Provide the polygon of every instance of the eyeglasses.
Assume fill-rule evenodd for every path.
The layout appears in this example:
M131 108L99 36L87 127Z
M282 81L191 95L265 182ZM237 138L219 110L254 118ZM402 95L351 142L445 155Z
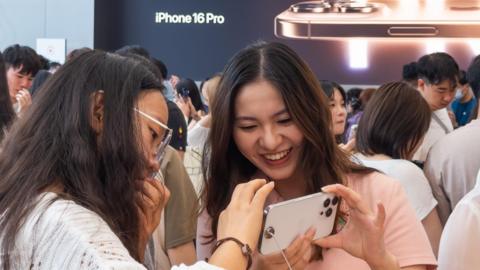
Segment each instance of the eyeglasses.
M161 142L155 152L155 159L160 165L165 155L165 150L171 140L173 131L166 125L149 115L136 108L133 109L140 114L142 116L148 119L157 124L165 130L165 133L163 138ZM153 178L157 178L158 172L155 172L152 176Z

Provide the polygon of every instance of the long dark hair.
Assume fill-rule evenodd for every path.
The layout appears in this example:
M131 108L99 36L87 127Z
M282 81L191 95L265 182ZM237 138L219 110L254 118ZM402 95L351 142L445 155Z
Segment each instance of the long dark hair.
M298 164L299 170L304 171L304 178L307 183L307 193L317 192L325 185L336 183L343 183L345 174L351 172L363 173L372 171L351 162L348 156L337 147L331 128L331 114L328 104L328 99L322 90L320 84L313 73L307 65L292 49L280 43L270 43L260 42L243 49L234 56L225 67L217 92L217 96L212 104L212 124L208 141L204 152L203 167L205 186L203 197L207 213L211 216L212 241L217 231L217 224L220 212L225 209L237 184L248 181L258 170L237 148L232 135L235 115L234 110L235 99L240 91L245 85L261 79L269 82L279 91L283 98L284 103L294 122L304 135L305 144Z
M365 109L359 123L356 138L356 145L359 152L366 155L380 154L384 154L396 159L406 159L420 142L428 130L431 118L431 111L428 104L418 91L409 84L405 82L391 82L383 85L377 90L376 90Z
M69 61L45 83L28 112L14 124L4 141L3 149L0 155L0 214L4 214L0 220L0 232L3 236L0 253L5 254L3 267L9 270L17 232L35 204L37 196L43 191L55 185L62 185L63 191L59 195L95 212L103 218L129 251L133 258L139 259L138 240L139 225L137 209L134 204L134 182L144 171L147 165L141 146L138 145L139 129L133 110L140 91L161 91L161 86L156 77L137 61L113 54L92 50ZM91 125L91 96L99 90L104 91L103 133L97 136Z
M6 77L6 73L5 64L2 53L0 51L0 142L4 136L4 132L6 131L12 122L15 117L15 113L12 106L11 99L9 93L8 85Z

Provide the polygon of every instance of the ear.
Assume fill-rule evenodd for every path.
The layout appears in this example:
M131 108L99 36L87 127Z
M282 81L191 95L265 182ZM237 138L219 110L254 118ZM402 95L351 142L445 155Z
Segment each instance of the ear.
M97 134L101 133L103 129L104 109L104 91L102 90L98 90L96 91L90 95L91 105L91 119L92 127Z
M421 92L423 93L424 92L425 82L423 79L418 79L417 82L417 89Z

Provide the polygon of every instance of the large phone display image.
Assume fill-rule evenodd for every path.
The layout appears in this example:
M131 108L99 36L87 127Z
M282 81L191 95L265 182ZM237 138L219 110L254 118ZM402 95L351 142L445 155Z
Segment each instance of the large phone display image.
M381 38L420 38L431 37L454 38L467 38L480 37L480 1L474 0L378 0L364 1L321 0L317 1L301 2L293 4L287 9L275 17L275 35L279 37L298 39L330 39L352 37Z

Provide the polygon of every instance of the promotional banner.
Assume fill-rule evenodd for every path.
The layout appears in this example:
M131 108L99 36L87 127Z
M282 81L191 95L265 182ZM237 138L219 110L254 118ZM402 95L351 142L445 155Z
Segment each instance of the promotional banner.
M110 50L115 50L125 45L138 44L148 49L153 56L165 62L171 74L201 80L221 71L228 60L236 52L250 43L261 40L282 42L290 46L306 60L320 79L328 79L351 85L376 85L389 81L400 79L403 65L416 60L424 54L439 51L450 53L458 62L461 68L466 68L474 56L480 53L480 19L480 6L478 1L461 0L451 1L408 0L350 1L316 1L303 4L299 1L283 0L268 1L262 0L227 1L213 0L139 0L135 1L119 0L95 1L95 47Z

